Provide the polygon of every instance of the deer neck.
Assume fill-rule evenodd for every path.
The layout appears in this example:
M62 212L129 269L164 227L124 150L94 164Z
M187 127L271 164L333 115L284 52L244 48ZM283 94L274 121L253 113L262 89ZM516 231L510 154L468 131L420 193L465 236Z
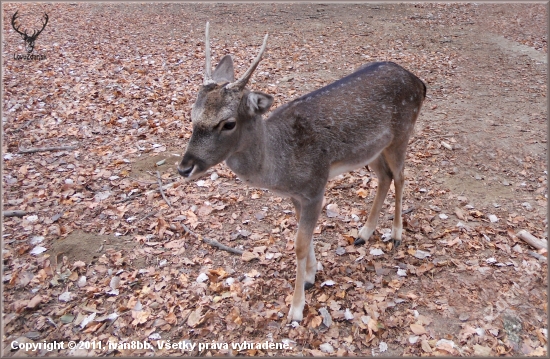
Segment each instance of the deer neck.
M265 182L266 165L265 165L267 140L265 123L259 115L248 123L244 124L239 144L236 151L226 159L226 163L232 171L236 173L244 182L262 186Z

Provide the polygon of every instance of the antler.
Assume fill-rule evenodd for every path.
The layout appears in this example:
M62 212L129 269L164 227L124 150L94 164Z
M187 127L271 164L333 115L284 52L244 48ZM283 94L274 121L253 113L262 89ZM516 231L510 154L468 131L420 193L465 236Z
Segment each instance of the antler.
M263 41L263 44L257 56L254 60L249 69L236 81L227 85L226 88L231 88L235 87L241 89L245 87L249 80L252 74L255 70L258 65L265 50L268 38L268 34L266 34ZM208 85L216 82L212 79L211 70L211 55L209 35L209 22L207 22L205 32L205 69L203 85Z
M49 18L47 14L47 13L44 14L45 20L45 22L43 22L43 28L38 31L33 31L33 33L32 37L36 37L35 38L43 31L46 26L48 22Z
M19 30L20 25L16 27L15 24L15 20L17 19L18 11L16 11L12 17L11 23L14 30L21 35L25 37L28 36L26 32L26 31L23 33L20 31Z
M258 65L265 50L268 38L268 34L266 34L263 41L263 44L258 54L249 68L238 80L234 82L227 85L226 88L231 88L235 87L239 89L243 89L248 82L252 74L255 70Z
M205 86L209 84L215 83L216 82L212 79L211 72L211 53L210 49L209 32L209 22L206 23L205 36L205 70L203 86L204 84Z
M12 17L11 23L14 30L25 38L27 38L36 39L40 33L44 30L48 22L49 18L49 17L46 12L44 15L46 21L42 22L43 28L39 30L34 30L32 35L28 35L26 31L22 32L18 29L22 26L20 25L16 27L15 22L17 18L18 12L17 10Z

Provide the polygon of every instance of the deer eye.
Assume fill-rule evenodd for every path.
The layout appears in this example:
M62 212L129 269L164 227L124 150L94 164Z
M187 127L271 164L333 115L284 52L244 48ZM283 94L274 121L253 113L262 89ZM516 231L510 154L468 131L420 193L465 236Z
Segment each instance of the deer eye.
M223 130L230 130L234 129L236 125L236 121L226 121L223 126L222 129Z

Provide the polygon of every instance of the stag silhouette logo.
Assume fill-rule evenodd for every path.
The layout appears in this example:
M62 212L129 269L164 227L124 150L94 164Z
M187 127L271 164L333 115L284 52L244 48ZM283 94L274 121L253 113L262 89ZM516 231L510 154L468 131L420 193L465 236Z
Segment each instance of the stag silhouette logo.
M35 42L38 37L47 25L49 17L45 12L44 16L44 20L42 23L42 28L39 30L33 30L33 34L29 35L26 30L23 32L19 30L21 25L16 26L16 22L18 14L17 10L12 17L11 23L13 28L17 33L21 35L25 43L26 50L29 55L34 51Z

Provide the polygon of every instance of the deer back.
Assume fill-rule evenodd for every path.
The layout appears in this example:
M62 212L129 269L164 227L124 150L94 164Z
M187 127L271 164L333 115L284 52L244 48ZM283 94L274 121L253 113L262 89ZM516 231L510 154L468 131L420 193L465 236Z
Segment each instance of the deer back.
M402 143L407 144L425 96L425 84L414 75L396 64L389 62L367 64L355 72L327 86L299 98L276 109L264 124L265 139L264 180L270 187L286 188L287 192L301 191L305 188L311 187L313 192L324 186L327 180L335 175L366 165L379 155L383 149L394 143ZM238 167L234 159L233 166Z

